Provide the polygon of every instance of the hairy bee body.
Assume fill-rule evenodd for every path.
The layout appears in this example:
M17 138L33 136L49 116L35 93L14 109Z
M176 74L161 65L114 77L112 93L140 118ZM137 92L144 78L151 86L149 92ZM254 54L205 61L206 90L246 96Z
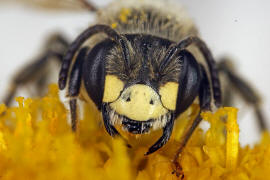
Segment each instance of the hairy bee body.
M128 0L126 1L118 1L113 3L107 7L101 10L98 14L97 23L110 25L118 32L122 34L136 34L140 33L145 34L149 34L173 41L177 42L188 36L197 35L198 33L197 29L190 18L188 16L184 9L180 6L176 8L164 1L152 1L146 0L142 1Z

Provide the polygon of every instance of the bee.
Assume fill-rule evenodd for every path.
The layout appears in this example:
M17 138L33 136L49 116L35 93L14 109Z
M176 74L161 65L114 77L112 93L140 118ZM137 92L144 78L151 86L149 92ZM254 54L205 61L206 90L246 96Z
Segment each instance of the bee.
M240 92L244 100L253 106L262 130L266 130L265 119L260 108L260 99L253 88L249 85L232 70L229 59L225 58L217 63L206 43L200 38L197 28L187 14L180 8L163 8L170 6L164 1L154 1L147 0L141 1L130 0L114 2L105 8L99 10L91 2L81 0L88 9L97 13L96 23L86 29L70 44L62 35L55 36L48 42L49 46L38 60L18 73L13 83L14 91L18 85L27 81L36 74L49 59L54 58L62 64L60 70L58 83L60 91L66 89L70 109L72 130L76 131L78 123L77 111L78 98L88 103L94 103L97 109L101 112L104 126L109 135L113 137L121 135L115 126L119 125L126 131L133 134L144 134L156 130L162 129L163 133L159 139L149 147L146 155L153 153L166 144L170 138L176 119L182 114L194 103L199 103L200 111L186 132L174 159L175 163L190 137L202 119L199 114L204 111L214 111L218 108L230 102L230 97L225 95L232 93L231 88L223 87L220 81L221 76L232 86ZM4 101L8 105L14 95L13 90ZM222 92L226 92L223 97Z
M97 109L101 111L105 128L112 137L120 135L114 125L122 125L123 129L133 134L140 134L147 133L152 130L163 129L163 135L151 146L146 154L151 154L163 146L170 138L173 128L175 119L182 113L198 98L200 105L201 111L210 110L221 105L221 93L217 66L210 51L204 42L198 37L196 28L187 17L183 18L171 12L163 11L145 1L144 3L127 3L111 5L109 9L104 9L99 15L96 25L91 26L79 35L68 48L64 55L58 83L61 90L68 86L67 95L70 99L70 105L72 128L76 132L77 122L77 99L80 95L87 100L93 101ZM188 132L187 137L191 135L195 128L201 120L199 113ZM195 57L199 52L202 57ZM96 39L91 41L94 34ZM188 50L192 45L193 49Z

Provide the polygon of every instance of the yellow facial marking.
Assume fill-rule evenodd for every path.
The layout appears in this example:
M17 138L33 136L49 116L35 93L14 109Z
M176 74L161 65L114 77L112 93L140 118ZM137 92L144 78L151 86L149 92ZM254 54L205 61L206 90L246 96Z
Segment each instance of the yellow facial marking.
M157 118L167 113L168 111L167 109L163 107L158 94L150 87L146 85L138 84L126 88L119 98L114 102L110 104L110 107L118 113L118 114L123 115L131 119L139 121L144 121Z
M178 92L178 83L173 82L169 82L164 85L165 86L160 87L159 92L159 93L161 97L161 101L164 107L165 107L170 110L175 110L176 108L176 103Z
M114 75L107 75L105 78L104 93L103 98L103 102L112 102L116 100L119 96L124 86L124 83Z

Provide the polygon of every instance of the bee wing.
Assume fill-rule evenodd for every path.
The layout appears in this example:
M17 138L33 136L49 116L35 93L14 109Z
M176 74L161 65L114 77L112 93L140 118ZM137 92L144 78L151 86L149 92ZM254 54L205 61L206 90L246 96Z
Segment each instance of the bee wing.
M70 11L84 11L88 9L89 10L95 11L95 7L91 5L91 4L89 1L85 0L1 0L1 2L8 3L10 4L13 3L19 4L31 7L38 8L44 10L54 10L59 11L57 10ZM92 10L91 8L90 6L92 6Z

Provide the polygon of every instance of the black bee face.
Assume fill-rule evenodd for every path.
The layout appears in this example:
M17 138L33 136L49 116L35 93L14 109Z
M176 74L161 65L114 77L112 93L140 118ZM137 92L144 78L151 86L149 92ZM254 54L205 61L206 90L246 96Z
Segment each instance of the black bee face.
M100 47L108 47L106 53L104 55L102 62L104 62L104 85L99 87L104 87L104 89L99 91L99 98L97 104L100 103L106 104L106 109L108 116L111 125L122 124L125 129L132 133L144 133L149 132L150 128L157 129L163 128L168 120L171 116L171 112L175 110L178 90L178 82L181 66L180 58L176 58L171 62L162 70L160 70L160 64L164 57L166 51L171 44L170 41L148 35L127 35L130 64L127 70L126 63L121 55L121 51L117 45L116 47L114 42L107 40L98 45L96 50L94 47L88 58L99 57L97 51L102 51L105 49ZM97 97L97 95L92 92L93 90L87 80L92 73L85 73L84 72L86 85L90 97Z
M135 134L149 133L151 129L155 130L160 128L172 130L173 123L176 116L182 112L190 105L197 95L200 79L200 74L198 64L192 55L187 51L182 51L168 61L168 50L174 42L150 35L132 34L134 35L125 35L128 52L126 56L129 59L128 63L123 57L122 50L114 41L108 39L96 45L87 56L83 69L83 75L85 86L89 96L102 111L105 127L111 136L118 134L117 130L113 127L117 124L121 125L123 129ZM186 84L181 87L181 82Z
M165 70L160 71L160 64L165 53L171 42L166 40L147 35L129 35L127 36L130 55L130 65L129 69L125 69L125 62L121 56L121 52L119 52L119 48L112 48L107 56L105 67L106 72L103 99L103 103L107 103L109 107L107 109L111 110L110 117L111 124L122 124L125 129L132 133L144 133L149 132L150 128L157 129L163 128L168 120L171 116L171 111L175 110L178 88L178 78L181 65L179 59L171 62ZM134 123L132 127L129 122L129 121Z

